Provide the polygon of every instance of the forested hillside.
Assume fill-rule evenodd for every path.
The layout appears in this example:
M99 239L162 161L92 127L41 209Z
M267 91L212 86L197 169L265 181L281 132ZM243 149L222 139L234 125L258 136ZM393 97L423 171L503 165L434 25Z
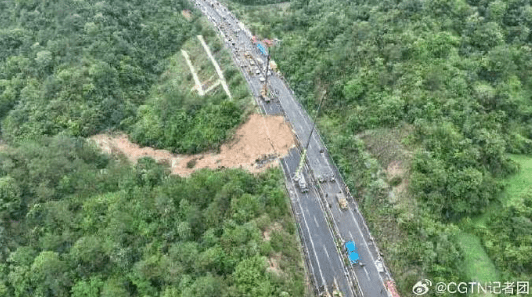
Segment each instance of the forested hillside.
M356 197L364 208L366 216L385 251L385 256L403 292L410 292L413 284L424 276L438 280L469 279L463 266L463 254L456 240L461 220L483 213L489 205L498 205L500 194L504 187L502 179L518 171L519 166L507 154L531 154L532 149L532 8L529 1L513 0L508 1L418 0L392 1L342 1L300 0L291 2L291 14L275 29L283 28L281 47L271 49L274 59L308 109L315 110L318 97L327 90L320 127L334 156ZM482 237L482 242L503 278L530 278L532 271L530 265L515 263L531 263L530 243L532 239L529 194L521 204L522 208L505 210L483 229L470 231ZM390 168L406 173L390 182L394 190L386 182L391 172ZM508 245L499 239L508 238Z
M303 270L295 228L284 189L282 174L277 168L255 177L241 170L211 171L205 170L197 172L188 179L168 175L168 171L152 159L141 159L135 167L122 160L115 160L98 153L95 147L81 139L58 136L52 138L44 137L37 141L28 141L0 152L0 296L64 296L85 297L160 296L164 297L191 296L303 296Z
M303 269L295 225L284 189L282 173L277 169L271 169L260 175L253 176L241 170L199 171L185 179L169 174L169 169L145 157L132 166L124 155L117 158L101 154L93 144L83 138L102 131L119 130L130 132L139 143L163 147L180 152L195 152L218 147L240 122L248 104L249 93L241 76L233 67L224 68L224 74L233 94L233 101L220 92L201 98L184 86L191 76L190 71L175 67L176 57L187 41L199 34L204 35L215 56L221 51L222 63L229 61L212 29L203 24L196 13L181 12L193 6L186 0L117 1L69 1L16 0L0 2L0 119L1 123L0 152L0 296L83 297L159 296L163 297L278 296L302 296L304 292Z
M192 14L192 19L188 20L180 13L184 9L191 9L192 4L185 0L115 1L79 1L71 0L49 1L26 0L22 1L1 1L0 6L0 114L2 139L9 142L44 135L63 133L74 136L89 136L101 131L119 129L131 132L136 122L145 122L146 106L139 111L139 107L154 101L153 97L163 97L154 88L163 73L175 70L169 67L169 58L176 54L185 42L198 34L216 36L211 28L203 26L198 20L199 14ZM183 101L195 101L199 96L167 86L163 89L167 106L174 106L167 112L175 112L173 120L162 124L177 126L180 122L195 135L183 138L183 130L175 129L162 136L173 140L158 139L147 141L142 137L134 138L145 144L157 145L162 142L175 151L198 151L215 148L227 137L226 133L240 123L243 110L242 105L229 102L221 104L225 96L200 100L192 107L183 107ZM220 136L204 140L196 147L188 138L205 134L215 134ZM158 135L164 129L157 123ZM185 76L190 73L181 72L177 75Z

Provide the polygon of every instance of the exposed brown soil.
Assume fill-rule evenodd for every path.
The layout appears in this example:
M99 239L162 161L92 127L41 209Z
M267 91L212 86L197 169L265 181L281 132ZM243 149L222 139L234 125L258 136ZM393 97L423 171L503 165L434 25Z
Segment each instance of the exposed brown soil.
M271 237L270 236L271 232L273 231L277 231L282 229L282 226L277 222L276 221L273 225L267 228L266 229L263 233L263 237L265 241L269 241Z
M182 10L182 12L181 12L184 17L189 21L191 20L191 14L189 10Z
M269 259L268 257L268 262L269 266L267 269L267 271L271 272L277 275L281 275L282 274L282 270L280 268L279 263L281 259L282 255L281 253L274 253Z
M397 194L401 194L405 193L408 185L408 175L405 171L404 165L403 162L399 161L392 161L388 166L385 172L386 172L387 177L389 181L390 180L395 177L397 176L401 178L402 180L400 184L395 187L394 188L394 192Z
M123 153L130 161L134 162L143 157L151 157L159 162L170 164L172 173L182 176L187 176L196 170L204 168L216 169L221 168L242 168L254 173L260 172L271 166L277 166L276 157L283 157L288 153L289 149L295 146L295 139L291 129L282 116L263 116L253 113L244 124L237 129L233 138L229 143L222 145L219 154L213 153L206 153L194 155L177 155L165 150L159 150L148 147L142 147L129 141L127 135L121 134L114 136L101 134L91 137L104 152L112 154ZM187 168L187 163L193 159L197 160L193 168Z

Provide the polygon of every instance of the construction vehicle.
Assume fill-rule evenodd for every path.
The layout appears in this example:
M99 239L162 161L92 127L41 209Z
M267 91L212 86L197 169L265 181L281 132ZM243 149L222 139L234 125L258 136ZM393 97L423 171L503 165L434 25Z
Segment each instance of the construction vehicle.
M342 210L346 210L348 208L347 205L347 200L344 194L340 192L336 194L336 198L340 207Z
M303 175L303 174L300 173L294 177L294 180L297 181L299 187L302 193L308 192L308 187L305 179Z
M264 101L268 103L272 100L268 97L267 92L267 85L265 84L263 84L263 86L261 90L261 96Z

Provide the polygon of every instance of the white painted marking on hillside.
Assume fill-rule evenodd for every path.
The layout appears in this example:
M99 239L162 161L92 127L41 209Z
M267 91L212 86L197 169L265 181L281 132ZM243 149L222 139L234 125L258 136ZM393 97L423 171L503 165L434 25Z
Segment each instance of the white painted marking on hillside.
M232 99L229 89L222 72L218 64L212 55L210 50L206 43L205 42L202 35L197 36L201 43L214 66L217 72L223 88L230 99Z
M187 52L185 50L181 50L181 52L187 63L189 67L195 82L195 89L197 89L199 95L202 96L204 95L203 89L201 83L195 70L191 62Z

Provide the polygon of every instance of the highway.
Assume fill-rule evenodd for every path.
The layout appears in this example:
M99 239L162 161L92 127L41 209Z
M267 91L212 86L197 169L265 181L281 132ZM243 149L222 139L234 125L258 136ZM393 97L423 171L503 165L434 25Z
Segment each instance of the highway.
M241 69L260 108L268 115L284 115L290 124L300 144L299 149L292 150L289 155L280 160L285 174L293 209L300 228L301 234L314 283L320 292L326 291L331 292L333 283L340 289L345 296L389 296L384 282L392 279L383 261L356 203L349 193L337 169L331 160L317 130L313 133L308 147L306 164L302 171L310 186L308 192L302 193L296 186L292 179L299 163L302 147L306 145L314 122L294 97L293 93L281 77L272 71L272 75L267 77L270 93L275 94L273 100L267 103L260 99L260 91L262 84L259 78L265 76L265 70L261 67L259 76L255 74L257 68L250 65L244 53L249 52L255 61L266 61L266 56L262 55L250 39L250 32L220 3L213 1L196 0L196 5L218 29L226 45L231 51L235 62ZM361 264L347 265L346 254L341 247L337 248L335 239L342 243L352 240L356 243ZM335 198L340 191L349 197L349 210L341 210ZM320 182L323 178L326 182Z

